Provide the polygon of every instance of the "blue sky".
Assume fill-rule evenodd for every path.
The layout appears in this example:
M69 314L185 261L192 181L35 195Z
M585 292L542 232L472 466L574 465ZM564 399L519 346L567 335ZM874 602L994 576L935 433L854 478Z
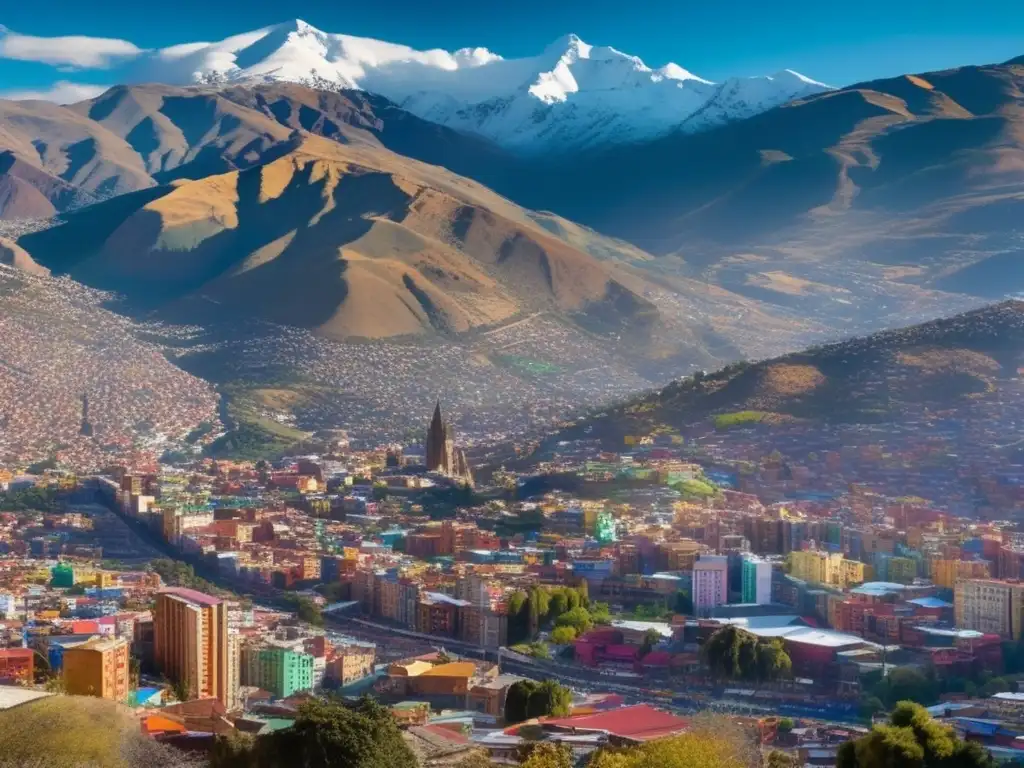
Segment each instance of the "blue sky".
M1024 54L1024 15L1019 0L861 0L854 2L794 0L566 0L375 0L364 2L272 2L268 0L183 0L161 5L157 15L146 14L147 6L131 0L52 0L41 13L39 3L11 1L0 12L0 23L17 33L37 36L82 35L124 39L144 48L213 39L298 17L326 31L380 38L421 48L483 46L506 57L536 54L558 36L574 31L589 43L611 45L657 66L672 61L708 79L765 74L787 67L836 86L909 71L921 71L969 63L989 63ZM60 70L44 63L0 59L0 93L45 87L59 80L106 84L101 72Z

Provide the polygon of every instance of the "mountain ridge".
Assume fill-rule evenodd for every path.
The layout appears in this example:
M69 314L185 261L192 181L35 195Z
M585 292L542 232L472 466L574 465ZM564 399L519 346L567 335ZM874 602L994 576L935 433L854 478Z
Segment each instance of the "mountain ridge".
M651 138L677 130L704 130L829 88L825 85L786 69L766 77L730 78L716 85L672 63L653 70L640 59L607 46L591 46L573 34L562 36L535 56L508 60L484 48L418 51L407 46L371 39L324 32L297 19L206 43L184 43L157 50L143 50L129 44L109 62L111 75L121 83L141 83L226 85L294 82L323 90L356 89L379 94L416 115L459 130L476 133L523 154L540 154Z

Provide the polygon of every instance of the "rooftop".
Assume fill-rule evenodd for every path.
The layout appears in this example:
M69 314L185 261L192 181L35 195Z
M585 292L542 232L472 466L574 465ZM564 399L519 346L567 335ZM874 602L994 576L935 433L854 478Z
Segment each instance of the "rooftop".
M647 741L675 734L685 730L688 724L687 720L645 704L641 704L585 716L545 720L542 724L547 727L574 728L578 730L598 730L624 738L639 741Z
M211 606L220 605L223 601L218 598L212 596L195 590L181 587L169 587L161 590L159 594L166 594L175 596L183 600L203 606Z
M633 631L644 632L652 629L656 631L664 637L669 638L673 636L673 630L670 624L664 622L650 621L626 620L614 620L612 623L613 628Z
M923 597L909 600L907 602L926 608L948 608L953 607L953 604L935 597Z
M452 662L450 663L437 665L428 670L423 672L421 676L426 677L430 676L449 677L472 677L476 672L477 668L475 663L471 662Z

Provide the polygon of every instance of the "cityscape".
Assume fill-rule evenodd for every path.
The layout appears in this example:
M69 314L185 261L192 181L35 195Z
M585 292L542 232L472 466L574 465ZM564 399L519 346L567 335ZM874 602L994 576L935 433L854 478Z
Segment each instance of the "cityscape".
M46 7L7 7L0 24L0 768L1024 768L1024 14L1004 0L981 4L726 4L477 3L296 4L182 1L170 12L57 0Z

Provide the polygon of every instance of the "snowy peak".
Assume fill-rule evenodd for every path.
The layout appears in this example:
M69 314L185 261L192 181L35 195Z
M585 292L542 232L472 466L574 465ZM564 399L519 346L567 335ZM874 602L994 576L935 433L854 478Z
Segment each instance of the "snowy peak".
M572 33L556 39L534 57L507 59L483 47L468 47L452 52L437 49L421 51L399 44L323 31L300 19L295 19L214 42L185 43L164 49L140 50L125 41L105 41L119 44L119 66L105 68L104 76L126 84L153 82L180 85L195 83L213 85L277 82L295 82L323 90L356 89L377 93L422 118L487 137L506 147L525 153L554 152L650 139L678 130L702 130L826 90L826 86L790 70L759 78L734 78L716 85L671 62L654 69L639 58L609 46L593 46Z

